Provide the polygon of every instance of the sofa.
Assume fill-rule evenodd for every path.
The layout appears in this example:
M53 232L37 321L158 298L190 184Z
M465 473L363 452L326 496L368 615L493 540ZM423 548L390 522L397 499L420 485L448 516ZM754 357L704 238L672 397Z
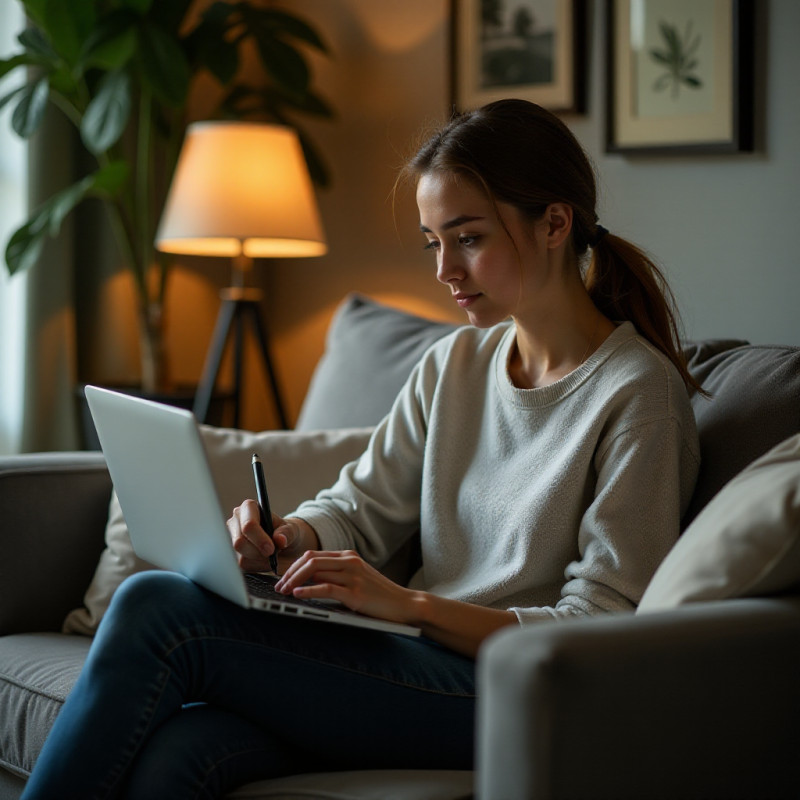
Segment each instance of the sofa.
M800 653L800 348L717 340L684 344L690 369L711 396L692 396L704 460L681 538L654 575L636 612L502 631L487 641L478 658L479 698L475 772L400 770L313 774L251 784L231 794L235 798L326 798L386 800L569 798L800 797L800 681L797 676ZM50 727L81 668L93 634L115 588L130 573L150 567L133 553L101 452L29 454L0 459L0 799L18 798ZM357 456L423 350L453 328L351 294L338 306L295 430L256 433L204 427L203 434L223 507L232 506L251 482L247 454L257 447L268 469L273 508L283 514L311 492L331 482L343 464ZM411 546L386 568L398 581L411 572L418 555Z

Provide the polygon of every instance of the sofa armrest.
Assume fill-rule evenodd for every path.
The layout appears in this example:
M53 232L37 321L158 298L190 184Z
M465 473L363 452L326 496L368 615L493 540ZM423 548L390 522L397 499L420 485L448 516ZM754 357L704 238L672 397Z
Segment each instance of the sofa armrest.
M111 489L111 482L101 453L42 453L0 458L0 635L18 632L58 631L68 611L81 604L84 593L90 582L103 546Z
M563 798L796 797L800 781L798 764L800 687L796 672L800 661L800 598L787 599L734 600L685 607L671 612L614 616L502 632L488 642L479 659L479 720L477 752L481 799Z

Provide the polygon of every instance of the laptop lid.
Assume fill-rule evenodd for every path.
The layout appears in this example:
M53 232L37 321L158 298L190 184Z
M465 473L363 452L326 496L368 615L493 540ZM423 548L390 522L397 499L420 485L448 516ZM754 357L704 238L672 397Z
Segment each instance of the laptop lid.
M113 483L123 511L133 547L139 557L159 567L179 572L197 583L242 606L249 606L247 589L226 529L226 524L196 422L191 412L88 385L85 392Z

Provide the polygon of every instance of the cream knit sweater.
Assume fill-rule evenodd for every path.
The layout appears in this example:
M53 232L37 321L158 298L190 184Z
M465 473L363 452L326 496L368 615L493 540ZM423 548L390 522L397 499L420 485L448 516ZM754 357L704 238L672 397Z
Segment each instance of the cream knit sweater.
M316 529L324 549L354 549L379 567L417 530L421 531L423 566L411 584L436 594L491 607L513 610L521 623L601 612L634 609L657 566L678 538L680 520L693 490L699 464L699 448L693 413L683 384L675 368L628 323L622 323L590 358L560 381L542 388L521 391L510 382L506 365L514 338L514 325L506 323L485 331L465 326L432 346L414 370L387 417L379 424L363 457L343 468L337 483L295 512Z

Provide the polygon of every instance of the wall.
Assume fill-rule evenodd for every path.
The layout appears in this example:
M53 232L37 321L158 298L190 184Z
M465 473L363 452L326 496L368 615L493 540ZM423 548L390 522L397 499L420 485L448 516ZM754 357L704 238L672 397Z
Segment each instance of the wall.
M792 0L759 0L757 7L757 153L732 156L633 158L604 153L605 41L603 3L589 3L589 100L587 114L565 118L594 159L600 175L602 221L607 227L636 241L659 259L678 297L688 337L743 337L759 343L800 343L795 300L800 296L800 267L795 240L800 214L795 194L800 175L800 99L795 82L800 71L800 4ZM314 363L322 351L324 331L336 303L347 290L358 290L382 300L444 318L458 319L444 289L437 287L428 256L423 254L412 197L402 198L394 221L389 197L397 166L420 128L445 117L448 98L448 2L444 0L293 0L291 5L325 31L335 56L332 62L318 61L319 85L338 110L338 121L316 125L314 130L334 168L334 187L319 196L331 252L323 258L281 263L269 273L270 305L278 366L294 414L299 407Z

